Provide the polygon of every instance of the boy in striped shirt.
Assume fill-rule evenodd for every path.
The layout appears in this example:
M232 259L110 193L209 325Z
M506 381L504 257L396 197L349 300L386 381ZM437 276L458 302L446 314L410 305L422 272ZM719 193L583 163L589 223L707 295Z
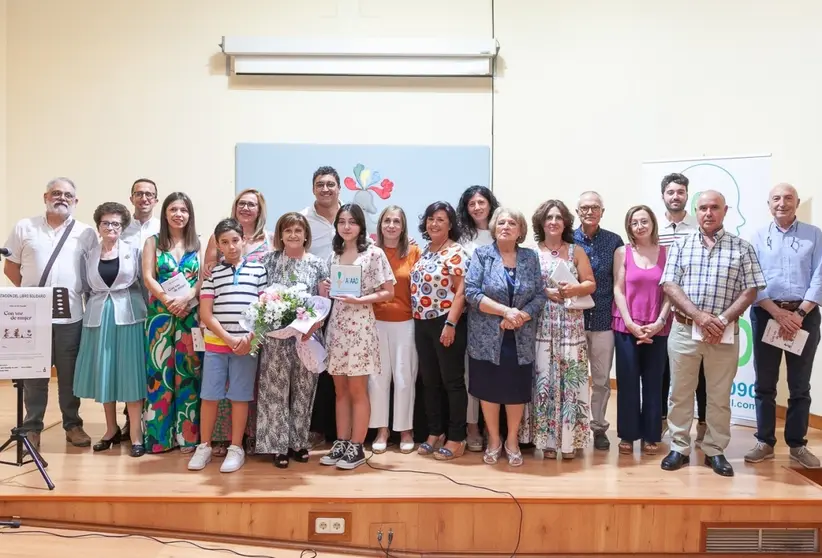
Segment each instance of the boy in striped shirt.
M216 226L214 236L219 250L223 255L224 260L213 268L210 278L203 280L200 297L200 321L208 328L204 336L206 350L203 363L201 396L201 442L188 464L188 470L202 470L212 458L211 438L216 421L218 401L227 398L232 402L232 440L220 470L224 472L234 472L243 466L245 453L241 446L248 416L248 402L253 399L258 357L249 355L253 334L244 330L240 324L241 315L248 306L256 301L267 285L267 273L263 264L244 261L244 242L242 226L235 219L225 219Z

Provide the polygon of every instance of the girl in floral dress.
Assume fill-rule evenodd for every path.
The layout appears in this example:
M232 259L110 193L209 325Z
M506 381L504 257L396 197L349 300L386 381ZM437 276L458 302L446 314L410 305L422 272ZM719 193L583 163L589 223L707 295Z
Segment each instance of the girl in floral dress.
M330 265L333 282L334 278L333 265L353 265L361 267L361 296L344 295L336 297L328 320L327 339L329 358L328 373L333 377L336 395L336 411L337 439L328 453L319 462L348 470L356 468L366 462L363 447L370 417L370 404L368 392L368 376L381 373L380 348L373 304L393 299L395 279L389 262L383 250L367 241L365 217L360 206L348 203L340 208L335 219L335 234Z
M567 310L564 299L591 294L595 288L593 273L585 252L573 245L573 218L565 205L559 200L550 200L539 206L532 219L536 238L539 242L538 253L545 290L548 300L538 320L534 373L535 377L532 403L526 406L520 439L521 443L533 443L538 453L543 450L548 458L556 458L558 448L564 459L572 459L578 450L587 446L590 438L588 380L588 355L582 310ZM580 284L555 283L551 276L560 262L567 266Z
M200 243L196 233L193 205L186 194L177 192L169 195L162 205L160 233L147 240L142 256L143 274L149 294L146 325L147 345L147 397L143 415L145 426L144 443L147 453L158 453L167 451L179 446L184 453L193 452L199 441L199 400L202 354L194 351L191 331L199 326L197 307L190 303L198 298L200 267ZM172 296L166 293L161 284L178 274L183 274L190 287L188 293Z

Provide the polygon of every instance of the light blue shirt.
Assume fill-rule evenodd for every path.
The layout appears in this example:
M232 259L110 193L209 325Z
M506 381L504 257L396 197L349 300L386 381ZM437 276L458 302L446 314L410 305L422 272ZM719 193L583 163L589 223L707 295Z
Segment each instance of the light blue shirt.
M752 239L752 243L766 279L767 286L758 293L755 305L765 299L784 301L809 301L822 305L822 230L815 226L801 222L797 218L786 231L782 231L776 223L772 222L756 232Z

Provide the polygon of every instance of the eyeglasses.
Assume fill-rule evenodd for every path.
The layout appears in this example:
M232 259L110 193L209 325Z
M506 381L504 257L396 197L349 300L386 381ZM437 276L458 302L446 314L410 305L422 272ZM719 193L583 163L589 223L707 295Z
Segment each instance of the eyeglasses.
M120 229L122 225L120 222L102 221L101 220L100 225L103 228L110 228L115 230L119 230Z
M248 201L240 201L237 203L237 207L243 209L254 209L258 207L258 205L256 202Z
M70 192L64 192L55 190L51 190L48 195L51 199L56 200L60 199L64 199L69 202L73 201L75 199L75 195Z
M156 198L156 194L149 192L137 191L139 192L134 192L133 191L132 196L138 198L144 198L147 200L152 200Z
M318 182L314 184L314 187L321 190L325 188L329 189L327 190L332 190L338 187L337 183L333 181L328 181L330 182Z
M601 211L602 207L598 205L587 205L583 206L579 206L578 210L579 210L580 213L596 213L600 211Z

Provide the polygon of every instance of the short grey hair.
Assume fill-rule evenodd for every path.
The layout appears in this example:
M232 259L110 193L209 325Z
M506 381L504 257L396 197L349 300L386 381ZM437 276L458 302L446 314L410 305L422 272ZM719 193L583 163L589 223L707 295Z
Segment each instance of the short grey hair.
M519 234L516 240L517 244L523 243L527 236L528 229L528 225L524 215L518 210L501 206L495 210L489 221L489 229L492 237L496 242L496 228L498 220L504 215L507 215L516 221L519 228Z
M71 187L76 193L76 187L73 181L66 177L56 177L51 180L47 183L46 192L50 191L59 184L65 184Z
M581 193L578 199L577 206L579 208L580 201L583 197L588 196L594 196L598 199L601 206L604 210L605 205L602 196L598 192L591 190Z

